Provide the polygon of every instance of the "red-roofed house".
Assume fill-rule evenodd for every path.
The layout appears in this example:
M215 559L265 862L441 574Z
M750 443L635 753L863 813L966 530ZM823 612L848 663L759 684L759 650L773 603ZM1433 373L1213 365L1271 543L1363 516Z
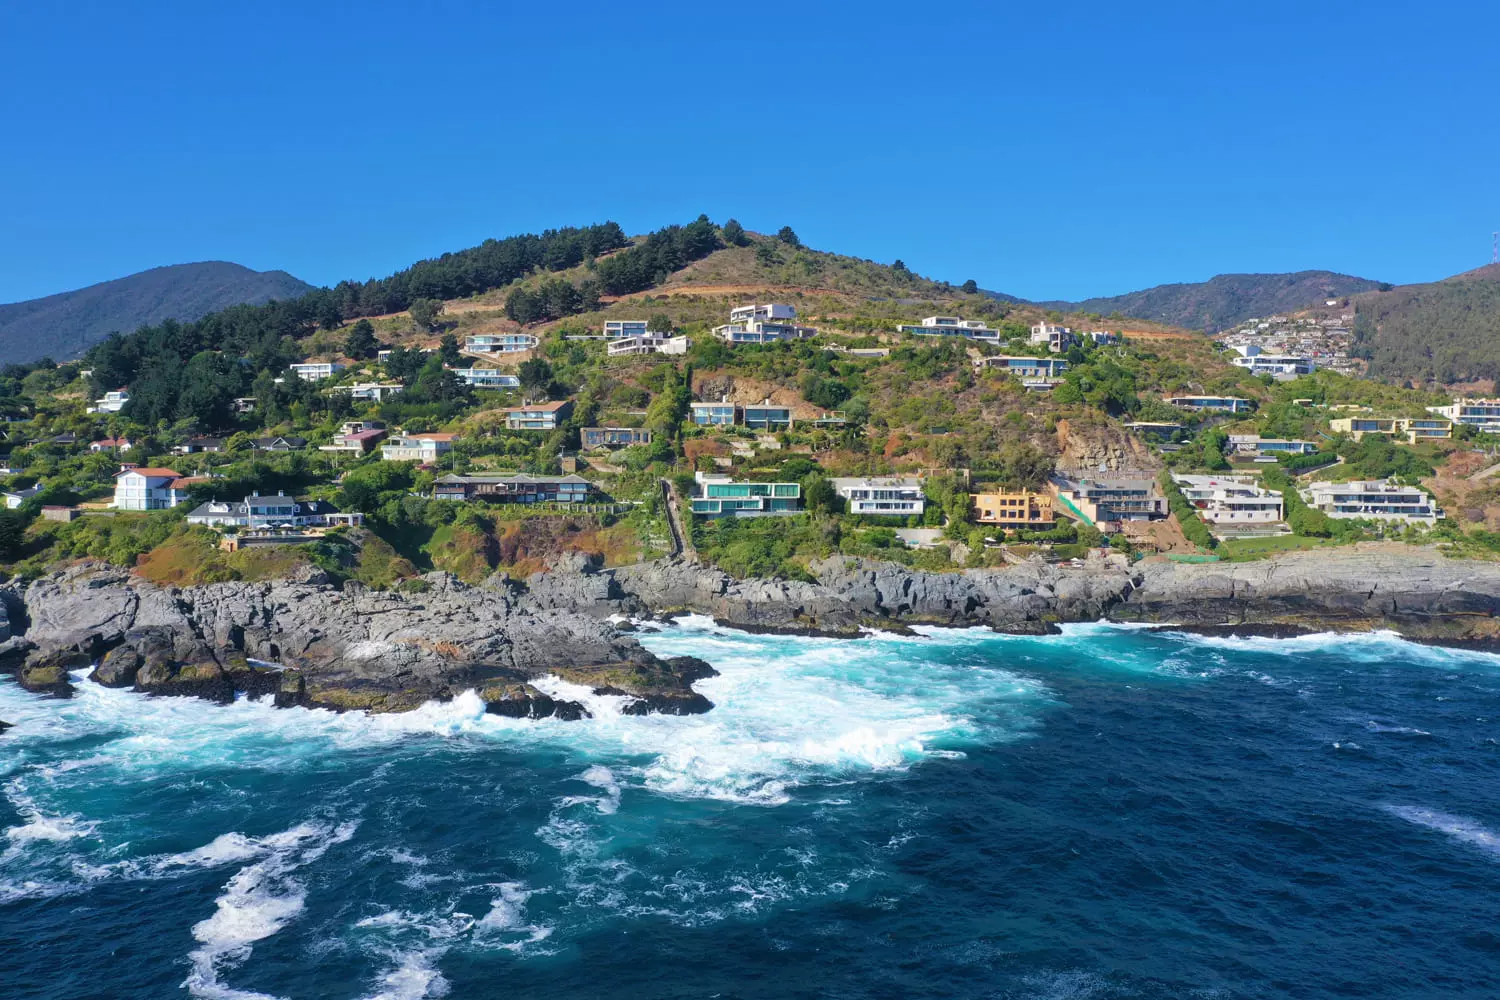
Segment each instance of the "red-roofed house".
M116 476L116 487L113 505L116 509L140 511L167 509L175 506L185 498L185 491L173 490L172 485L181 478L175 470L151 467L137 468L122 469Z
M109 437L91 442L90 447L90 452L119 451L128 450L134 446L129 439L122 436L117 438Z

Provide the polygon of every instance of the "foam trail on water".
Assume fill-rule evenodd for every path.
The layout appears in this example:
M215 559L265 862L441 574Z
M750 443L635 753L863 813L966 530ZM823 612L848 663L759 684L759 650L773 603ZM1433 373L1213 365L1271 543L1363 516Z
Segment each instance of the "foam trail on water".
M305 886L292 876L295 871L321 858L330 847L348 841L354 834L357 823L336 825L306 824L251 842L263 857L239 870L225 885L215 904L215 914L193 925L192 935L201 945L188 954L191 970L183 984L194 996L216 1000L267 1000L264 994L235 990L222 982L220 973L242 965L251 955L255 943L279 932L303 910L306 894Z
M1418 806L1386 805L1384 809L1391 814L1413 824L1437 831L1461 843L1476 847L1491 854L1500 855L1500 835L1472 819Z

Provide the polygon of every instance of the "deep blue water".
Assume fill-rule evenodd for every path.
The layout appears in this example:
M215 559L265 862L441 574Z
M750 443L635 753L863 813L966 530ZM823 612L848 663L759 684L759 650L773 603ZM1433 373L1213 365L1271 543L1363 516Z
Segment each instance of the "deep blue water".
M1411 646L1390 635L1227 641L1089 625L1041 639L935 629L923 638L813 639L742 635L692 619L645 640L659 652L700 654L724 673L700 686L719 706L702 718L624 717L610 699L592 699L597 718L578 723L487 718L473 697L399 717L338 716L244 702L226 708L82 685L72 702L46 700L0 685L0 718L18 725L0 740L0 997L559 997L885 998L1498 997L1500 985L1500 657Z

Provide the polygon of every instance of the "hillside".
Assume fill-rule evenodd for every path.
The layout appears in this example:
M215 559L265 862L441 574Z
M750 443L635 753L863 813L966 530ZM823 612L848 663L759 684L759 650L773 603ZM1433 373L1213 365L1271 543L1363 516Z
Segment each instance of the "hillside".
M1220 274L1204 282L1166 284L1118 296L1093 298L1078 302L1044 302L1037 305L1061 310L1131 317L1215 333L1251 318L1267 316L1308 306L1331 297L1338 298L1379 289L1382 283L1329 271L1305 271L1279 274Z
M169 319L194 320L212 312L241 303L257 304L300 296L313 287L282 271L258 272L230 262L203 262L160 267L77 290L0 306L0 362L25 362L48 356L61 360L75 357L113 331L128 332Z
M1368 359L1370 374L1383 378L1447 384L1500 378L1500 265L1490 265L1437 282L1399 286L1388 290L1369 292L1355 297L1356 317L1354 355Z

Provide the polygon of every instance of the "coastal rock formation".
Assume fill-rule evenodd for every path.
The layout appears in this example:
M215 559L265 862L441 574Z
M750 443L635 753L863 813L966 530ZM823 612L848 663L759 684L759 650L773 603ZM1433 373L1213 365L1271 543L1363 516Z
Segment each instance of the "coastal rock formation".
M812 564L813 581L739 580L687 558L609 569L581 555L520 584L497 577L475 588L439 572L400 592L374 592L350 582L338 589L316 570L297 580L174 588L154 586L123 570L86 562L0 591L12 636L0 642L0 666L30 690L67 697L71 673L93 666L92 679L104 685L227 701L241 693L273 696L277 704L397 712L475 689L493 713L517 717L583 718L587 708L539 688L533 681L552 675L603 695L628 696L627 713L699 713L713 706L691 686L714 669L691 656L662 660L643 648L616 617L698 612L742 628L844 634L923 623L1041 634L1066 621L1112 620L1224 631L1284 632L1391 628L1419 641L1500 649L1500 564L1446 559L1432 550L1387 547L1296 553L1261 563L1128 563L1122 556L1092 557L1080 565L1054 565L1035 560L998 570L930 574L893 564L837 557Z
M23 637L12 641L11 668L28 689L68 694L68 672L99 662L92 676L100 683L166 694L190 694L222 701L242 692L275 694L278 703L398 712L472 688L495 693L501 712L526 715L582 714L583 708L548 697L526 682L545 675L637 698L662 711L704 711L710 706L688 686L698 667L687 663L682 675L599 616L525 603L509 584L471 588L442 573L427 575L422 593L372 592L350 583L340 591L315 574L298 581L217 584L187 588L160 588L118 569L88 562L56 572L12 593L30 617Z

